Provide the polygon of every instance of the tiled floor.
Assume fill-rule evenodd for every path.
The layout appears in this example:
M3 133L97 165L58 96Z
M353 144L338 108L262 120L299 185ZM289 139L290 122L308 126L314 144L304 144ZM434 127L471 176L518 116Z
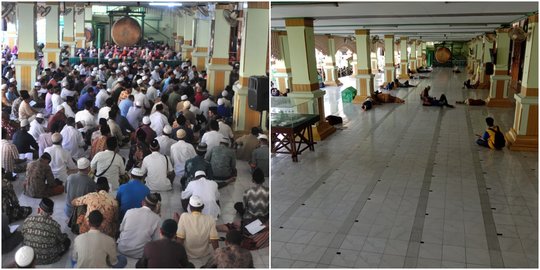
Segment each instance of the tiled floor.
M249 170L249 166L246 161L237 160L237 166L238 174L237 181L232 184L220 189L220 199L222 215L218 219L217 224L220 224L233 221L236 211L233 207L234 203L238 201L242 201L243 191L252 186L251 177ZM162 200L162 220L172 218L174 212L182 212L180 197L180 185L176 180L173 185L173 191L161 192ZM55 207L53 217L62 227L62 231L67 232L71 239L75 237L71 232L67 226L67 218L64 213L65 199L66 195L62 194L51 198L55 203ZM33 206L33 213L35 213L41 199L33 199L22 194L22 182L25 175L21 175L17 181L13 182L15 190L19 198L21 206ZM255 267L260 268L268 268L269 264L269 248L252 251ZM71 252L69 252L58 262L51 265L40 265L39 268L70 268L71 265L69 259ZM13 262L15 250L9 253L2 255L2 266ZM128 258L128 268L134 268L137 260ZM194 260L189 260L198 267L206 263L206 261ZM127 157L129 149L121 149L122 156ZM219 241L220 246L224 246L224 241ZM23 224L19 221L12 224ZM220 232L221 237L226 235Z
M415 88L404 88L394 91L394 95L405 99L407 103L376 105L371 111L363 112L358 104L342 104L339 90L354 84L354 80L345 78L343 87L327 87L325 98L326 114L338 114L344 117L344 125L328 138L316 144L314 153L307 151L299 155L299 163L292 163L290 156L272 154L272 267L398 267L445 267L538 267L538 153L487 150L475 144L475 134L485 131L485 116L492 115L502 130L507 131L513 125L514 109L459 106L453 109L421 106L419 95L424 86L431 85L431 96L446 94L451 103L468 97L485 98L490 90L470 90L462 89L466 74L453 74L450 69L434 69L429 79L413 80L411 84L420 84ZM382 84L381 74L377 74L376 85Z

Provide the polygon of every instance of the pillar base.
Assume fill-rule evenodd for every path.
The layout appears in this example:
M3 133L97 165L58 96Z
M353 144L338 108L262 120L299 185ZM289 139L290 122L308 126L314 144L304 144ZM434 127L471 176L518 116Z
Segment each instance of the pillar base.
M326 81L323 83L327 86L339 86L344 85L341 82L340 83L338 78L336 81Z
M231 70L232 72L232 67L229 65L218 64L214 64L210 63L207 68L207 72L208 76L207 81L207 87L211 95L215 96L216 92L221 91L226 88L224 87L229 84L229 77Z
M518 151L537 152L538 150L538 136L517 135L516 131L512 127L505 135L507 142L507 146L510 150L514 151Z
M182 57L184 60L189 59L191 60L192 56L193 48L194 50L193 46L189 45L183 45L181 46L182 52ZM192 62L193 64L193 61Z
M208 54L207 52L193 52L192 55L192 64L195 65L196 65L197 69L199 72L206 69L207 58Z
M488 98L486 105L489 107L513 107L514 105L513 101L509 99L505 98Z
M313 136L315 141L321 141L325 139L335 132L337 130L322 118L321 120L318 124L318 125L313 127Z
M273 77L276 79L277 83L278 84L274 86L282 93L286 93L286 89L288 88L290 89L292 85L292 73L288 72L290 73L277 73L273 74Z
M38 61L34 60L26 59L16 59L14 63L16 72L17 87L19 90L32 89L36 79L36 72Z
M399 79L402 79L407 80L411 78L407 75L409 74L400 74L399 77Z
M47 47L43 48L43 62L44 66L47 66L50 61L54 61L57 66L60 64L60 57L61 49L59 48L45 48Z

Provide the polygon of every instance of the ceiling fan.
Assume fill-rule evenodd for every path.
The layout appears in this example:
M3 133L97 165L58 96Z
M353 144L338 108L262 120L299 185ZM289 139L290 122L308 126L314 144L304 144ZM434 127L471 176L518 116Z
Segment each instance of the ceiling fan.
M518 26L513 26L508 33L509 36L512 40L517 41L524 41L528 37L528 33L525 32L522 28Z

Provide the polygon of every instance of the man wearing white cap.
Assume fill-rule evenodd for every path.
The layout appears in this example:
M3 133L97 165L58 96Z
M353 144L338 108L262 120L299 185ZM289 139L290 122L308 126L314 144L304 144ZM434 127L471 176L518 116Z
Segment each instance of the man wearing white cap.
M40 135L45 132L45 124L44 117L42 113L37 113L36 118L30 122L30 128L29 133L36 141L38 140Z
M150 146L152 153L144 158L142 162L141 168L149 173L146 179L146 184L150 190L155 191L167 191L172 189L172 182L169 177L171 177L174 175L173 170L173 166L171 163L170 158L160 153L159 154L160 146L158 142L155 138L151 143Z
M194 195L189 200L189 205L190 213L184 213L179 216L175 212L175 219L178 219L177 239L185 246L188 258L194 259L201 258L205 263L212 253L212 249L217 249L219 245L218 242L219 238L216 227L215 219L211 216L206 215L201 213L204 209L206 207L203 202L198 196Z
M135 101L133 106L129 108L127 114L126 113L126 118L131 126L135 128L139 127L139 125L144 115L144 112L142 107L142 103L139 101Z
M51 157L51 162L50 164L54 177L58 179L64 183L67 179L68 175L68 171L75 170L77 167L70 153L62 147L62 141L63 139L61 133L54 133L52 136L53 145L49 147L44 150L45 153L49 153Z
M259 143L259 147L252 151L252 157L249 163L251 167L251 171L255 171L255 168L260 168L263 172L266 178L267 177L269 176L269 152L268 139L267 135L263 134L258 135Z
M171 155L171 146L176 143L176 140L175 140L171 138L172 128L170 125L166 125L163 129L163 131L162 135L157 137L156 140L158 141L160 148L159 152L162 154L170 157Z
M66 82L67 83L62 83L62 87L61 94L60 93L61 98L65 101L69 95L75 97L79 94L74 90L68 89L68 87L70 87L68 83Z
M96 192L96 185L93 179L89 176L90 168L90 161L84 157L77 160L77 164L78 172L73 174L69 175L66 182L66 194L67 192L65 209L64 211L67 217L71 216L73 209L73 207L71 203L73 199L83 196L91 192Z
M146 96L150 101L154 102L155 100L158 96L158 92L156 88L154 86L155 82L152 78L148 83L149 87L148 86Z
M228 101L229 95L229 94L227 90L223 90L221 94L222 96L222 100L224 104L227 108L231 108L231 103L229 99Z
M116 72L112 72L111 71L110 76L107 80L106 85L107 88L111 89L116 81L117 79L117 74Z
M201 199L205 206L205 207L202 211L203 214L212 216L216 221L221 212L218 203L220 195L218 189L218 184L214 181L206 179L206 173L203 171L197 171L193 180L189 182L185 190L181 193L182 205L186 211L188 201L191 196L197 196Z
M119 203L119 220L122 220L126 212L130 209L134 208L138 208L142 206L142 202L147 195L150 194L150 189L144 184L146 172L143 168L133 167L130 172L131 178L128 182L124 184L119 187L116 195L116 199Z
M156 83L160 83L162 79L161 79L159 71L159 68L160 70L159 66L155 66L153 71L151 73L151 79L153 79Z
M193 145L185 141L185 138L187 134L184 129L178 129L176 132L176 137L180 140L171 146L171 157L174 167L176 178L181 178L184 174L185 168L185 164L188 160L193 158L197 156L197 154Z
M92 101L87 101L84 105L84 109L80 111L75 114L75 122L77 123L81 123L83 127L79 129L80 131L85 133L89 131L91 131L95 129L97 125L97 119L93 112L93 108L94 104Z
M19 248L15 254L15 260L16 268L34 268L35 266L35 254L34 249L28 246L21 246L23 247Z

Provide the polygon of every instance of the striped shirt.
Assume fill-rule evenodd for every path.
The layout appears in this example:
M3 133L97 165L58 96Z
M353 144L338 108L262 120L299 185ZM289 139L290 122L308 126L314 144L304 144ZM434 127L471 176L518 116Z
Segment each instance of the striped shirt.
M244 204L246 208L246 212L244 214L244 219L259 218L268 217L269 213L269 188L261 185L258 185L246 190L244 193L243 198Z

